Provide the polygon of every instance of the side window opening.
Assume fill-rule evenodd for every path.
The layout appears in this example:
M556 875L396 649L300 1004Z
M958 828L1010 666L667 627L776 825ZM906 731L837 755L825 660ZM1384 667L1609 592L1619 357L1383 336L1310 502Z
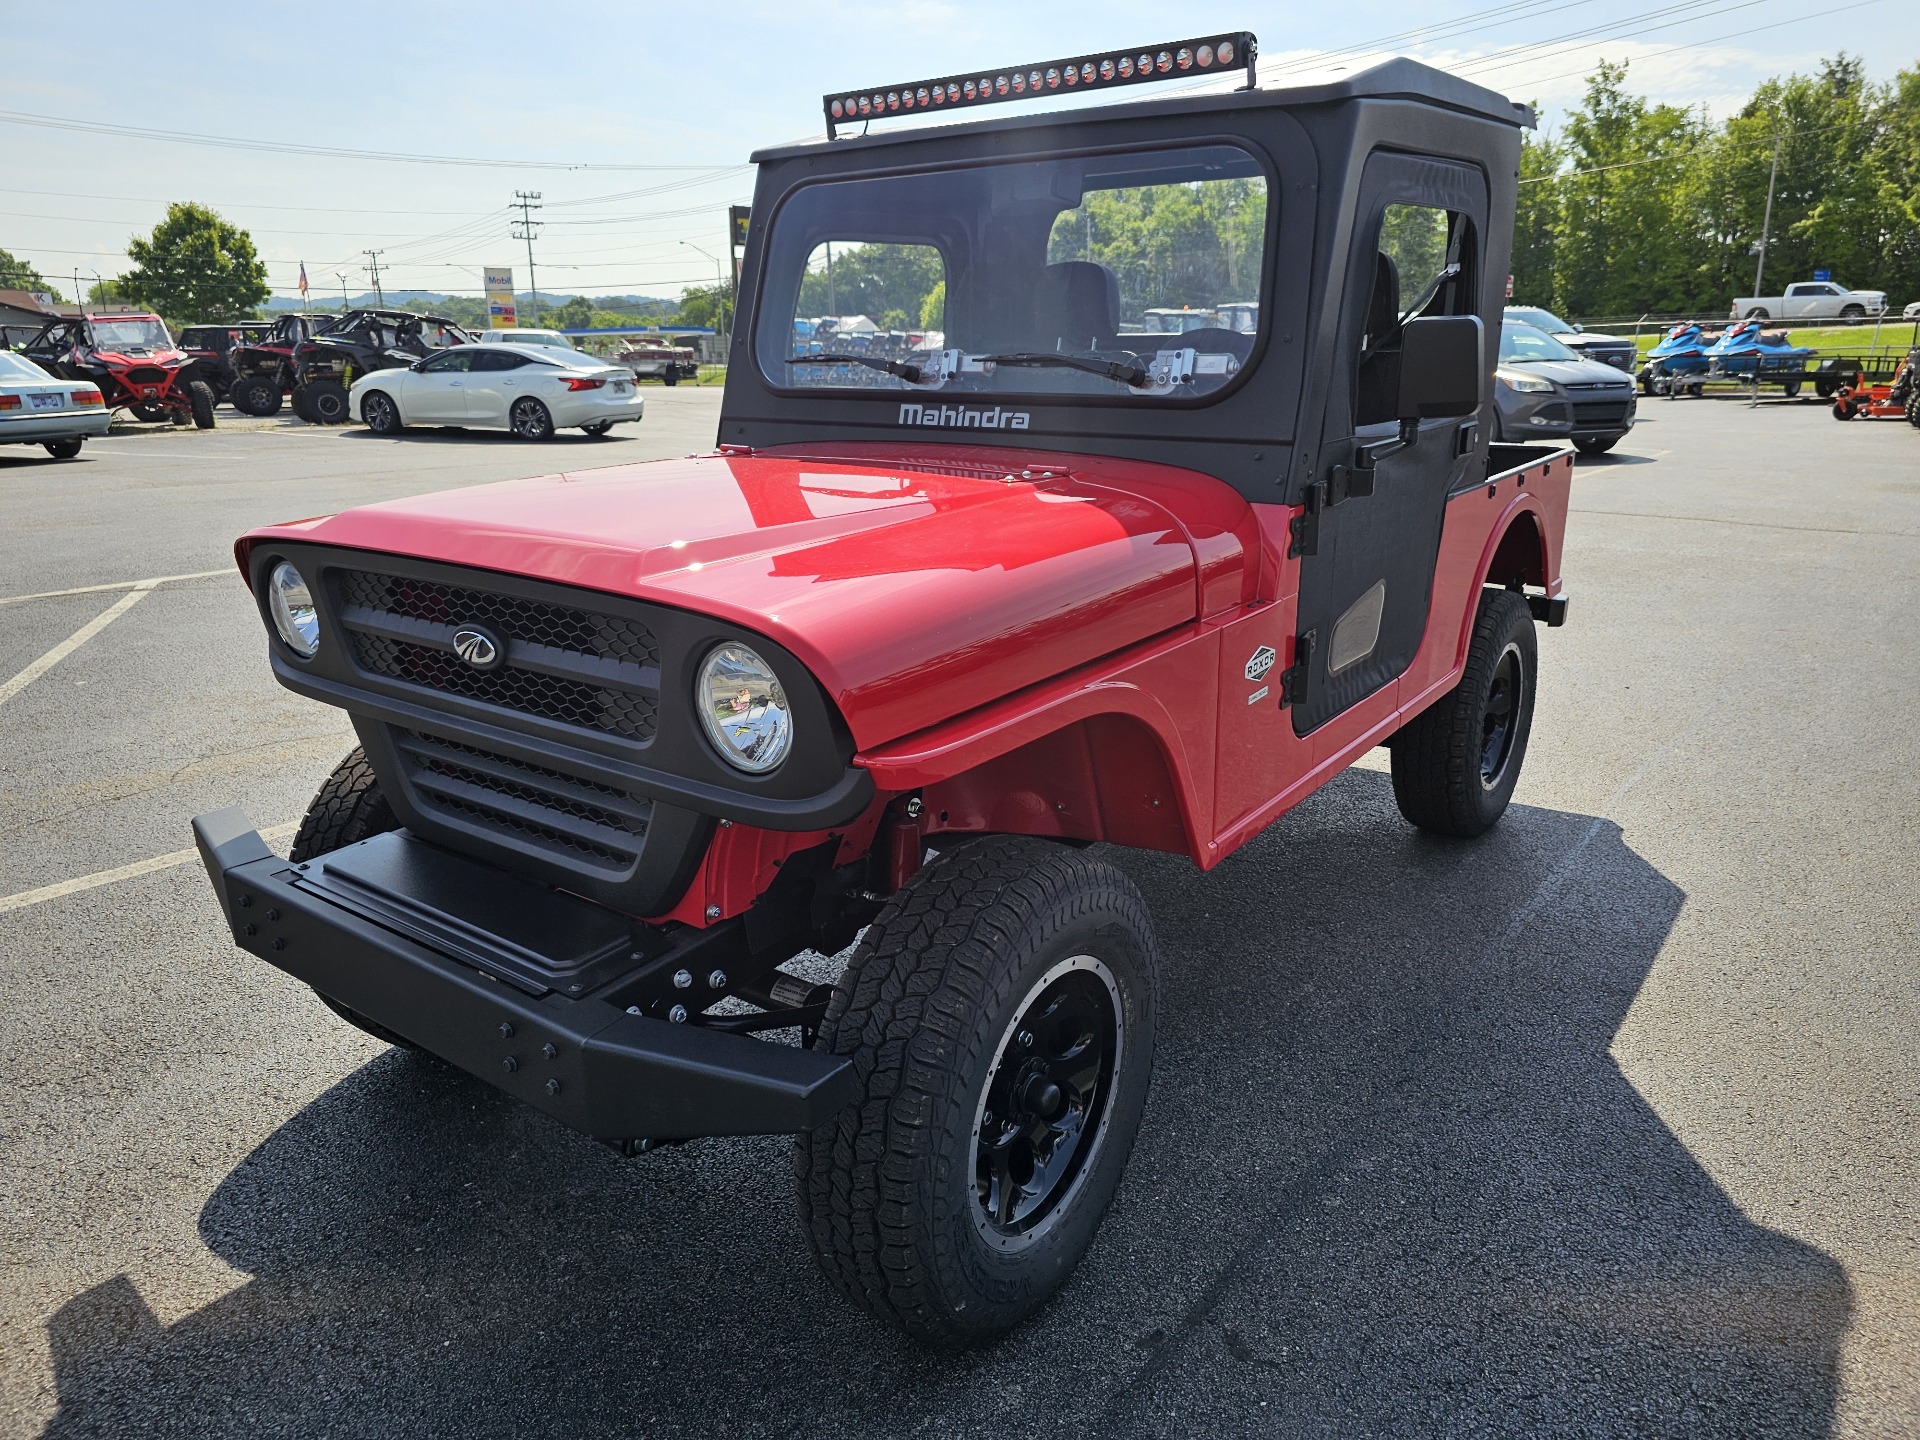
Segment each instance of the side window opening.
M1382 214L1374 272L1355 360L1354 425L1360 427L1394 422L1398 389L1401 329L1408 320L1424 316L1472 313L1475 248L1472 222L1467 216L1435 207L1410 204L1390 204Z

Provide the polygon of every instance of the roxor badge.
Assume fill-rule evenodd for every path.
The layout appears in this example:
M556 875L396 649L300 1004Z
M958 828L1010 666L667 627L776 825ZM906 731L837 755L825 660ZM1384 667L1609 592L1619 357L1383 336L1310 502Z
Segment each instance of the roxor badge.
M1245 669L1245 678L1251 682L1257 682L1263 679L1276 663L1277 653L1272 647L1264 645L1257 649L1247 663Z

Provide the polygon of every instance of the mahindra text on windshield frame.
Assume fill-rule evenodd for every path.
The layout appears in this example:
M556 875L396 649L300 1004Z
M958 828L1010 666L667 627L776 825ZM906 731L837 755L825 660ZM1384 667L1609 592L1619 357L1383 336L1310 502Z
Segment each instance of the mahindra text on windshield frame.
M1256 367L1264 347L1279 180L1272 162L1239 137L1111 151L1022 158L805 182L783 196L769 226L754 323L754 350L761 376L777 393L885 397L916 391L988 405L1014 395L1077 403L1205 403L1232 391ZM1163 333L1149 328L1154 317L1176 313L1206 320Z

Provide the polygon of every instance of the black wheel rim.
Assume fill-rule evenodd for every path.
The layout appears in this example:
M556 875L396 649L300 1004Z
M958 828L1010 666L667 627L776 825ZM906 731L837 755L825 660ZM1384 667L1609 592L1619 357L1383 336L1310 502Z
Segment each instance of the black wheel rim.
M369 426L377 432L384 433L392 428L392 405L383 396L375 395L367 400L363 408L367 414Z
M549 423L543 406L536 401L523 399L514 406L512 418L515 432L527 438L544 438L549 428Z
M1059 1215L1088 1172L1104 1131L1112 1092L1123 1055L1117 989L1108 967L1092 956L1078 956L1053 966L1032 988L1001 1040L976 1116L974 1194L976 1223L989 1241L1004 1249L1032 1242Z
M1524 663L1517 645L1508 644L1496 665L1483 713L1480 773L1483 787L1490 790L1498 786L1510 762L1519 728L1523 703Z

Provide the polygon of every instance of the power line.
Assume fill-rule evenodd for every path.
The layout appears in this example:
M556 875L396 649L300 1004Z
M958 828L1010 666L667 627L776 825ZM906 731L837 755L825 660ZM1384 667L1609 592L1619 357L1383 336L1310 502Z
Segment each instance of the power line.
M475 157L430 155L305 145L258 139L247 139L80 120L0 109L0 123L111 135L207 147L383 162L526 169L613 172L659 172L711 170L711 166L598 163L499 159Z

